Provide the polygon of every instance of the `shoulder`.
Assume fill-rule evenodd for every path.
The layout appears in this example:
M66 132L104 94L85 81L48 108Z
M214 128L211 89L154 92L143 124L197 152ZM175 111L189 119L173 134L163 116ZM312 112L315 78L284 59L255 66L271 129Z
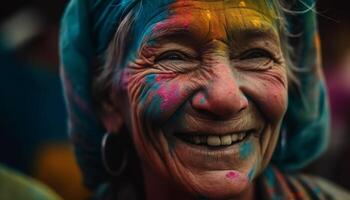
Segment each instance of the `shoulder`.
M263 199L298 199L302 200L311 199L340 200L350 199L350 195L348 191L322 178L315 176L297 173L288 173L282 172L276 168L269 166L257 181L260 194Z
M19 173L0 165L0 199L25 199L32 200L30 199L60 200L58 196L47 187L35 180L25 176Z
M319 188L319 190L325 194L329 199L340 200L350 199L350 192L343 188L330 181L320 177L311 175L303 174L298 175L298 176L300 180L305 182L309 185L314 185Z

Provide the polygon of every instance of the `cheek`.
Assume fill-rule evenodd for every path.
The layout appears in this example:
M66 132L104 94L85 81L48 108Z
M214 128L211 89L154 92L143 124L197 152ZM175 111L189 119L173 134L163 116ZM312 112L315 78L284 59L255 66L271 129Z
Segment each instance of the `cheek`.
M283 87L274 85L270 86L269 87L266 83L266 87L261 90L266 91L263 98L261 98L261 104L263 109L265 109L265 112L268 116L272 121L276 121L282 118L287 108L287 89Z
M245 92L259 108L260 110L270 122L279 122L283 117L288 105L287 99L288 95L288 90L287 81L285 73L269 72L271 73L257 74L253 74L245 78L244 85L243 83Z
M187 80L181 80L176 74L171 73L167 74L151 74L147 75L140 81L138 86L139 90L138 94L134 95L133 100L139 109L135 112L140 112L140 116L148 120L151 120L153 125L155 123L160 124L162 123L171 117L181 105L183 105L189 95L189 91L186 85Z

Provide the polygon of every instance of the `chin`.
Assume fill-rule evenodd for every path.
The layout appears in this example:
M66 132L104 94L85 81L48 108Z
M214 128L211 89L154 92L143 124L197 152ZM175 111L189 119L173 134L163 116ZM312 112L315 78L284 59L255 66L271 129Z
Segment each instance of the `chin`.
M170 149L171 153L168 157L168 163L170 175L181 185L194 195L222 199L239 195L249 188L253 174L256 172L260 158L259 138L255 135L258 133L251 131L241 132L227 134L219 136L225 140L223 145L214 142L213 136L187 136L187 137L176 135L166 136L166 141L170 140L175 141L175 145ZM196 137L198 137L204 142L199 142ZM231 141L227 140L229 134ZM208 142L204 141L205 138Z

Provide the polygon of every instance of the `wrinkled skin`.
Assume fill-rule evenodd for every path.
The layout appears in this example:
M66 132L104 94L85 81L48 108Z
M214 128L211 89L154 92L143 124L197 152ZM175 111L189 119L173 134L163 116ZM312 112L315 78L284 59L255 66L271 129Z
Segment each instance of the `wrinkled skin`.
M170 199L181 194L183 198L203 197L219 199L246 199L253 198L253 180L268 164L273 153L280 129L281 122L287 107L287 72L273 11L263 13L258 10L247 7L230 7L222 1L203 2L195 1L185 4L180 1L162 9L169 9L172 14L166 19L153 24L151 31L146 35L135 59L131 61L118 73L124 84L115 87L116 94L114 98L118 112L114 114L112 119L106 119L107 127L113 127L113 121L126 123L132 133L132 137L141 161L144 174L147 195L157 199ZM249 136L242 141L228 146L214 147L191 144L181 139L177 135L226 135L250 130ZM268 8L258 8L264 11Z

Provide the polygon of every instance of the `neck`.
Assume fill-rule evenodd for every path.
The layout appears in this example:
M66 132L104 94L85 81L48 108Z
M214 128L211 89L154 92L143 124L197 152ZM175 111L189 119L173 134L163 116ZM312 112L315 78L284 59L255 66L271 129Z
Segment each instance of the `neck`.
M172 200L176 200L180 199L185 200L192 200L197 199L192 195L183 190L179 189L175 184L171 183L152 171L149 167L143 166L144 185L145 187L146 200L165 200L163 199ZM246 190L239 195L235 197L226 200L255 200L254 182ZM207 199L206 197L202 199ZM200 199L202 198L197 198Z

